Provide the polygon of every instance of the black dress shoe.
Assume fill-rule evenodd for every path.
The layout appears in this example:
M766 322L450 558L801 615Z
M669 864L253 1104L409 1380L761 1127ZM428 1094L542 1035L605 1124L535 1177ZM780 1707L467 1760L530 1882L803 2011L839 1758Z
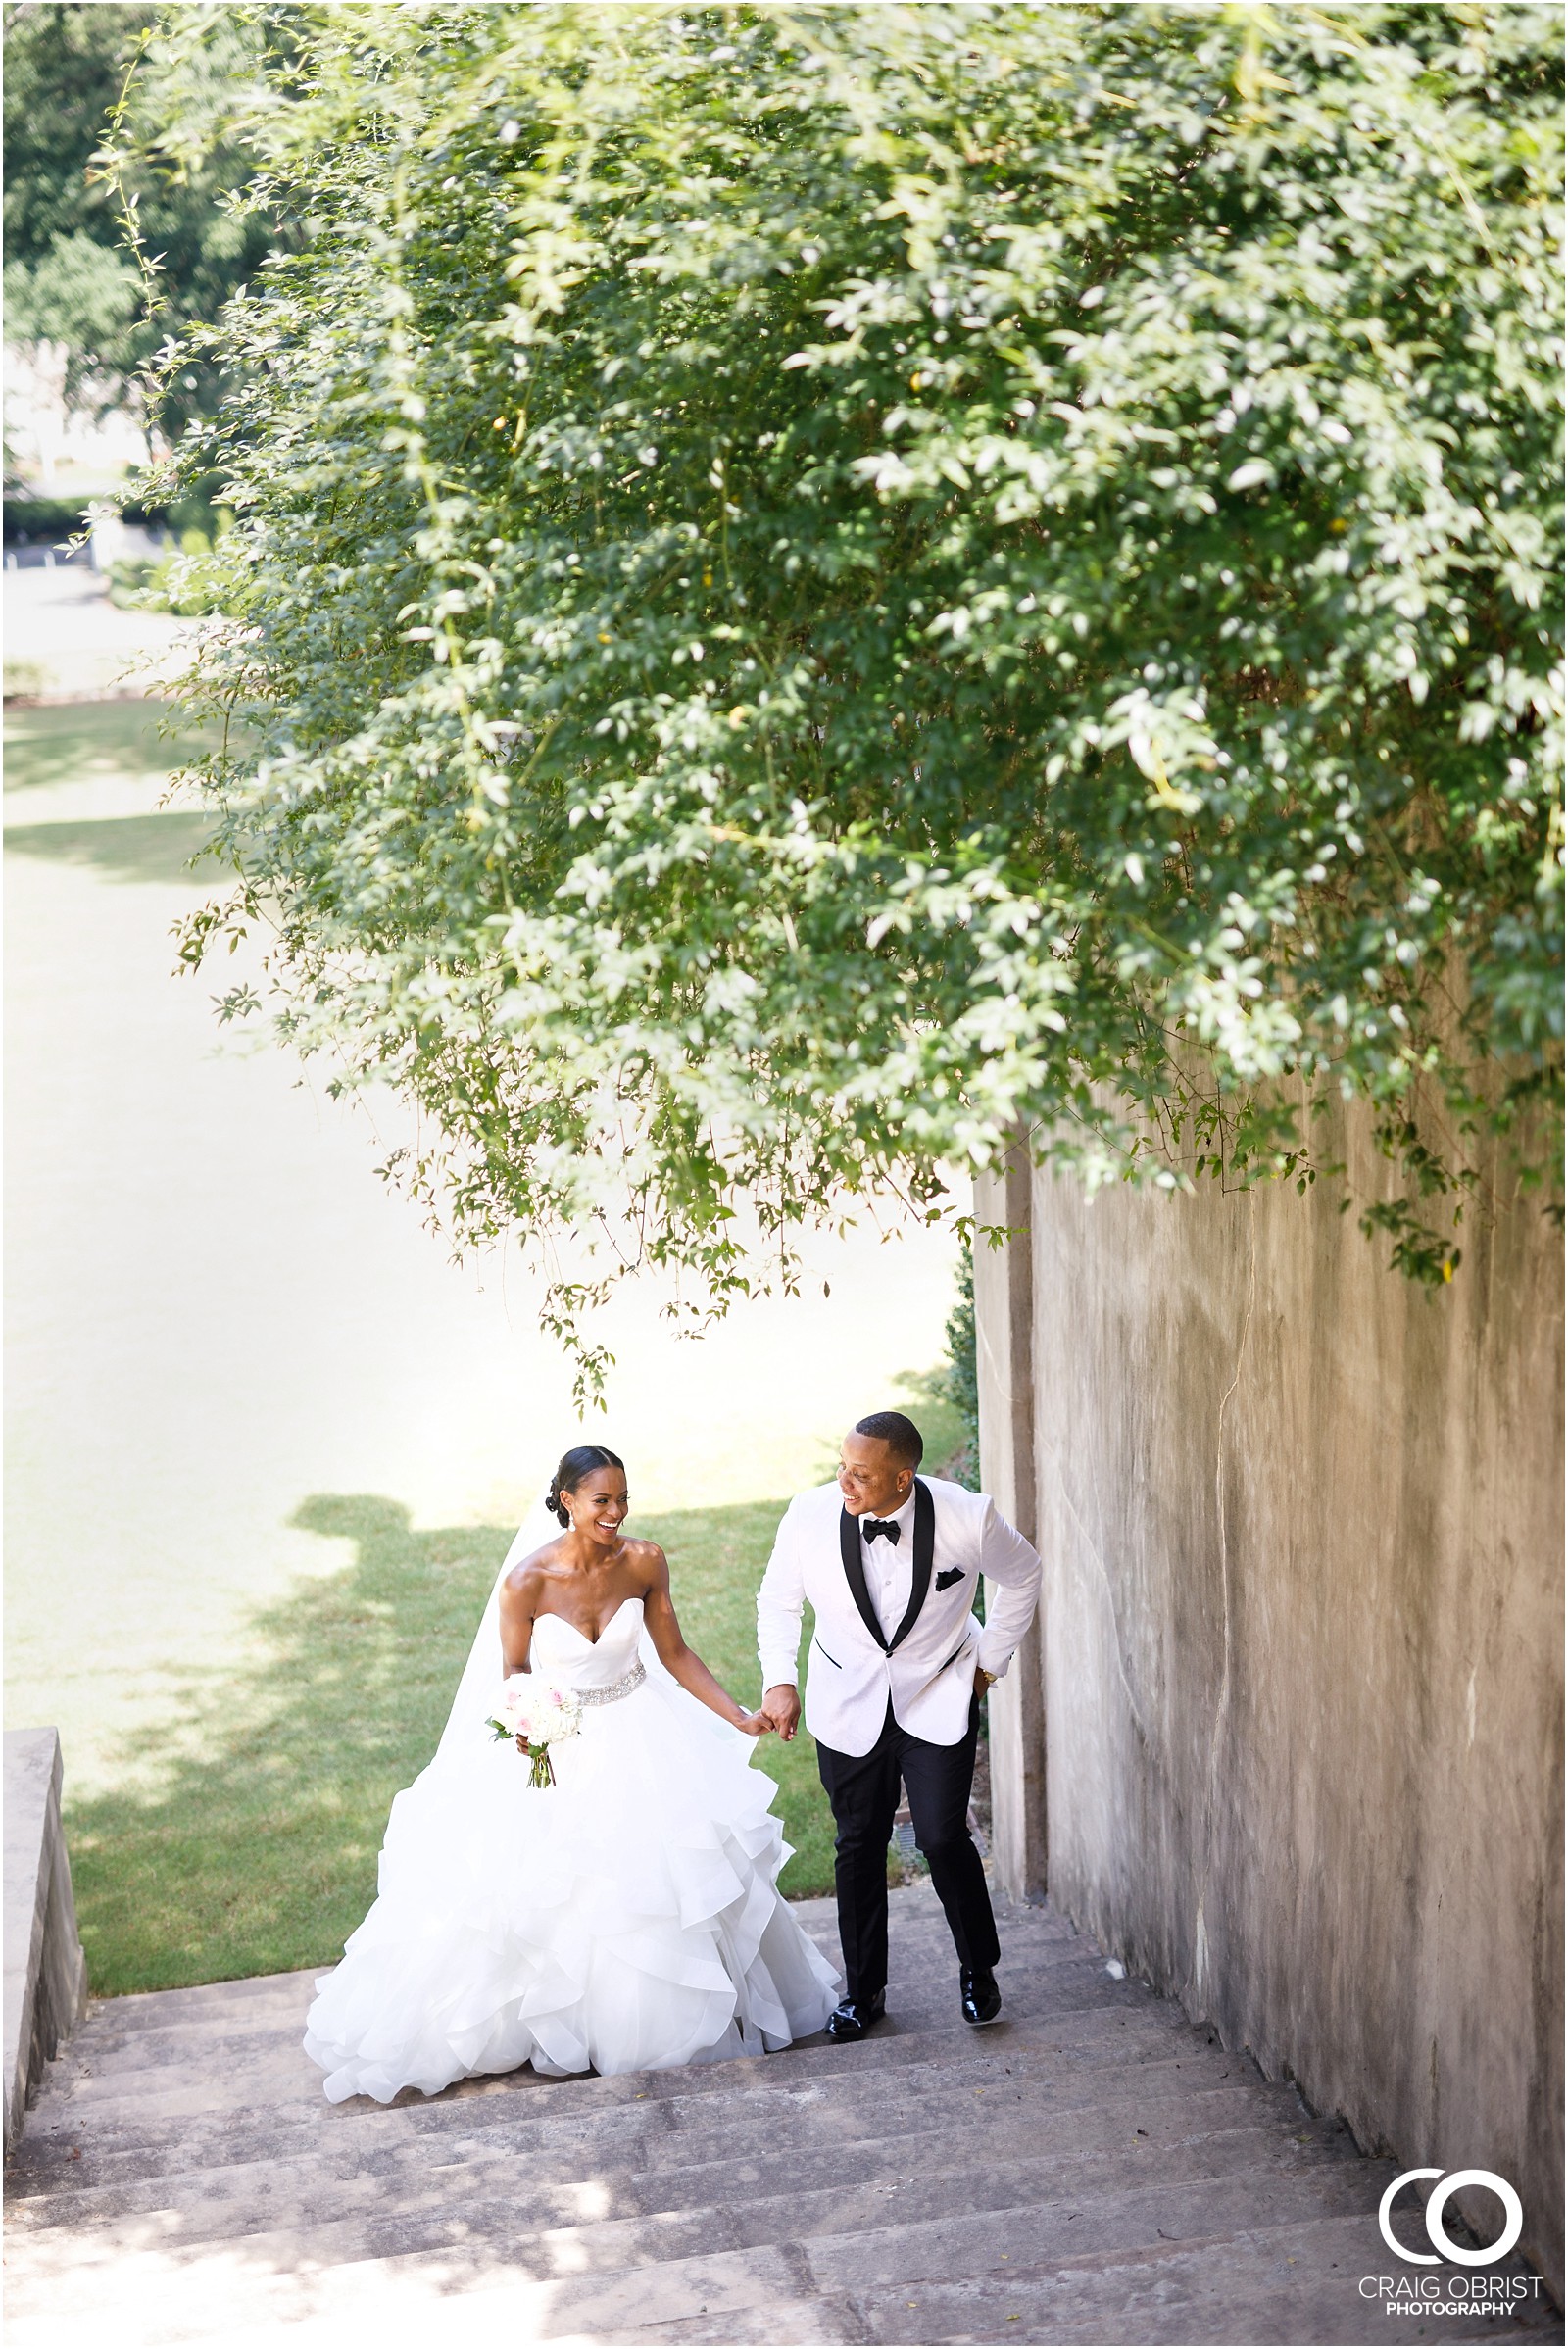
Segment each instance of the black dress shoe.
M1001 2013L1002 1999L994 1974L988 1969L960 1969L960 1995L962 2012L966 2021L972 2026L981 2027L997 2021Z
M879 1992L865 1998L841 2000L826 2022L826 2035L835 2042L846 2043L860 2040L872 2026L883 2018L885 2011L885 1993Z

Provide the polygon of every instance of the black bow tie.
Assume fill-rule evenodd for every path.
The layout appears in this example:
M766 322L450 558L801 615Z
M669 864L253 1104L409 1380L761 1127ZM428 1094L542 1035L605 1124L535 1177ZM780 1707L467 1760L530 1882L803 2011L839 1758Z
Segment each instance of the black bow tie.
M865 1540L868 1544L880 1537L884 1537L896 1547L900 1540L902 1528L895 1520L872 1520L864 1524L863 1531Z

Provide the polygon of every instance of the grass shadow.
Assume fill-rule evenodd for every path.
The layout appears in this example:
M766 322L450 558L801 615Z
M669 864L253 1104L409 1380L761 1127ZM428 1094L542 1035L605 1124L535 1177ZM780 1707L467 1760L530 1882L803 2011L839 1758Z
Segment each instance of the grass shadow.
M177 734L160 731L172 707L156 699L125 699L7 709L5 714L5 782L7 793L72 782L170 773L193 760L211 738L210 729L182 724Z
M377 1496L330 1495L306 1501L293 1523L325 1538L353 1542L353 1560L255 1613L240 1650L206 1673L186 1673L167 1723L138 1736L124 1788L68 1799L66 1824L80 1925L94 1991L111 1995L334 1963L374 1895L377 1855L391 1800L433 1753L476 1622L514 1529L491 1525L416 1531L402 1505ZM780 1515L780 1504L746 1504L639 1519L637 1530L666 1546L684 1631L726 1686L756 1698L755 1593ZM832 1827L806 1733L790 1748L766 1739L758 1759L779 1782L784 1832L798 1851L781 1884L797 1896L830 1886Z
M6 827L6 854L22 854L95 871L116 882L201 881L191 873L189 862L211 835L211 825L199 813L173 812Z

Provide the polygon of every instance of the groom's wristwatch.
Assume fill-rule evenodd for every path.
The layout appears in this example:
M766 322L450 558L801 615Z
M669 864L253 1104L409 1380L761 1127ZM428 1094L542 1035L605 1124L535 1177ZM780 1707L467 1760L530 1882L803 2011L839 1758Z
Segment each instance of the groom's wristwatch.
M988 1688L997 1682L999 1675L978 1664L976 1668L978 1674L985 1682Z

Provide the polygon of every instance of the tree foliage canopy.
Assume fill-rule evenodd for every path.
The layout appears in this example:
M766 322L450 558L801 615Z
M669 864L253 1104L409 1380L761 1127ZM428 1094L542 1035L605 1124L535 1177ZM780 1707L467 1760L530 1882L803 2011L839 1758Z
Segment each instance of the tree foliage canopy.
M175 155L163 143L161 122L148 122L138 146L122 145L118 174L104 171L105 150L133 64L142 61L143 80L169 95L176 60L186 51L176 22L160 29L158 9L122 0L8 0L5 10L5 286L9 340L64 344L68 398L95 383L100 400L116 400L169 333L180 334L198 319L212 319L278 239L278 225L253 205L231 206L225 199L251 179L252 159L220 138ZM231 109L240 69L257 54L265 28L259 12L235 24L218 8L200 45L213 119ZM191 353L163 381L162 418L172 428L216 402L220 379L204 358ZM124 234L127 204L137 221L141 259ZM178 87L179 113L188 120L195 92L187 80Z
M1411 1175L1403 1199L1375 1208L1406 1268L1436 1278L1453 1261L1450 1200L1477 1128L1514 1123L1540 1162L1539 1100L1555 1099L1560 1036L1558 24L1547 10L1475 6L1208 11L1019 5L717 10L507 6L301 11L289 73L248 103L246 132L276 199L310 211L311 241L232 309L217 349L257 363L188 465L223 467L242 524L225 543L233 619L202 651L195 695L235 721L204 782L242 882L227 920L275 916L284 1028L353 1083L387 1075L427 1113L432 1143L414 1175L469 1235L580 1226L628 1185L642 1248L721 1300L749 1278L734 1212L748 1199L775 1237L830 1200L891 1180L938 1213L945 1166L985 1163L1013 1130L1087 1176L1189 1180L1193 1156L1246 1177L1310 1173L1310 1105L1336 1088L1370 1098ZM184 942L194 960L224 924L205 915Z

